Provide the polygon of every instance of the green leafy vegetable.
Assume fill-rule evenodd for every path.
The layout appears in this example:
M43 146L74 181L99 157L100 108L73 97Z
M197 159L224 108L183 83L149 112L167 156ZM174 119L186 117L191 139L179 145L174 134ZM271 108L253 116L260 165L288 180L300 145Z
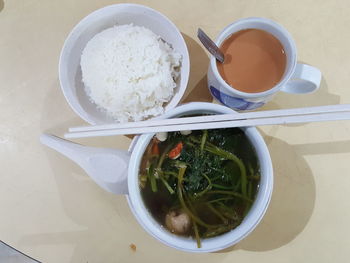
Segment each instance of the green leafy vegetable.
M150 156L146 163L145 171L141 171L140 182L144 199L152 214L163 224L166 212L180 209L187 214L193 224L190 236L196 239L197 247L201 247L201 238L208 238L225 233L238 226L249 211L255 197L260 178L257 158L253 148L242 130L234 128L230 129L195 131L186 137L179 132L169 133L166 142L157 142L160 154L156 157ZM169 158L169 153L181 142L181 152L175 159Z

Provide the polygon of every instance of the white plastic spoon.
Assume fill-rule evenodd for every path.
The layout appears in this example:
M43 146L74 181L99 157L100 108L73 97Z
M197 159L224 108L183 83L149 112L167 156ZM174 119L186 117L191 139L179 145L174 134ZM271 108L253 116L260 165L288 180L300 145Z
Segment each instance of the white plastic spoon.
M127 179L128 167L130 156L130 152L115 149L90 147L85 146L48 134L41 134L40 139L41 143L61 153L76 163L99 185L104 189L115 194L128 194Z

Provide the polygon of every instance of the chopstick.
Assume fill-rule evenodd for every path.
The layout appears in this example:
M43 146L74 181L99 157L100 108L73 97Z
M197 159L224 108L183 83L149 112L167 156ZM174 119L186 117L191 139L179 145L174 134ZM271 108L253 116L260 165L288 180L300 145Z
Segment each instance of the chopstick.
M350 112L339 112L335 113L327 113L295 116L277 117L267 118L251 119L226 121L189 124L181 124L162 126L139 127L133 128L112 129L106 130L99 130L80 132L66 133L64 138L79 138L88 137L109 136L114 135L137 134L161 132L169 132L185 130L200 130L205 129L228 128L238 127L271 125L282 124L287 124L309 122L334 121L339 120L346 120L350 119Z
M194 130L224 128L271 125L310 122L314 122L342 120L346 120L350 119L350 104L341 104L339 105L333 105L291 109L266 111L243 113L239 113L190 117L159 120L154 120L117 124L98 125L94 126L81 127L77 127L69 129L70 132L65 134L65 138L77 138L101 136L121 135L126 134L136 134L160 132L168 132L186 130Z
M118 129L127 128L146 127L155 126L172 125L189 123L190 124L194 123L209 122L224 121L246 119L262 118L283 116L300 115L323 113L339 112L350 111L350 104L341 104L337 105L332 105L311 107L297 108L278 110L261 111L255 112L251 112L228 114L212 115L192 117L173 118L169 119L158 120L151 120L135 122L119 123L99 125L87 126L82 126L69 128L69 132L89 131L100 130Z

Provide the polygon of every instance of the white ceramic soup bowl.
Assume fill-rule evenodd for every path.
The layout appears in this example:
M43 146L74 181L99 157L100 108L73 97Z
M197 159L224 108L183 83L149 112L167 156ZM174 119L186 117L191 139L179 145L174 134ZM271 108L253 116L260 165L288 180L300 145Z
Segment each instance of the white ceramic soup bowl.
M144 203L140 192L139 181L139 172L141 160L146 148L154 134L147 134L139 136L135 138L131 147L132 152L128 169L128 199L131 210L142 227L152 236L163 243L169 246L183 251L192 252L211 252L221 250L237 243L249 234L259 223L266 211L271 197L273 186L273 171L269 151L262 137L255 127L248 127L242 129L254 147L258 158L261 171L261 178L256 199L248 213L241 224L237 228L219 236L202 240L202 248L197 248L196 240L189 238L183 237L172 234L159 224L150 213ZM233 113L234 111L226 107L217 104L196 102L179 106L165 114L162 118L169 118L197 114L218 114Z
M178 104L184 93L188 82L190 65L188 50L185 42L179 30L167 17L155 10L148 7L136 4L128 4L117 4L108 6L95 11L84 18L75 26L66 39L60 55L59 66L59 78L62 91L68 103L75 112L83 119L91 124L101 124L114 122L107 114L99 110L95 104L91 102L89 98L85 92L80 65L80 60L82 52L89 40L98 33L110 27L117 25L132 24L148 28L168 43L178 52L182 55L181 74L176 87L173 98L165 107L165 112L173 108Z

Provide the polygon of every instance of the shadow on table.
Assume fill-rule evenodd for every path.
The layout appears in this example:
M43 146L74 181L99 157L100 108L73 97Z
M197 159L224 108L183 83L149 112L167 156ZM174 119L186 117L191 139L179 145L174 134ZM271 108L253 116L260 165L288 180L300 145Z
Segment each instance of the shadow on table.
M3 10L4 6L4 1L2 0L0 0L0 12Z
M205 51L200 44L196 42L193 38L183 33L182 34L188 47L190 58L190 76L186 92L183 97L181 103L186 103L195 101L206 102L212 102L213 99L207 87L206 75L208 67L209 59Z
M322 77L319 89L313 93L307 94L292 94L283 92L279 92L274 98L259 110L271 110L280 109L295 108L304 107L321 106L326 105L339 104L340 100L340 96L335 94L330 93L328 87L326 80Z
M315 181L311 170L303 156L338 153L350 153L350 141L345 141L291 145L279 139L267 136L265 136L271 155L273 161L274 171L274 189L271 201L266 214L261 222L253 232L246 238L235 246L218 253L223 253L241 249L251 251L266 251L276 249L287 244L297 237L303 230L309 221L314 209L316 194Z
M292 241L298 234L302 232L309 220L314 209L316 194L314 178L311 170L304 158L304 155L299 152L298 148L283 141L272 137L265 137L271 156L274 168L274 187L271 201L266 214L261 222L255 230L245 239L234 248L252 251L262 251L276 249Z

